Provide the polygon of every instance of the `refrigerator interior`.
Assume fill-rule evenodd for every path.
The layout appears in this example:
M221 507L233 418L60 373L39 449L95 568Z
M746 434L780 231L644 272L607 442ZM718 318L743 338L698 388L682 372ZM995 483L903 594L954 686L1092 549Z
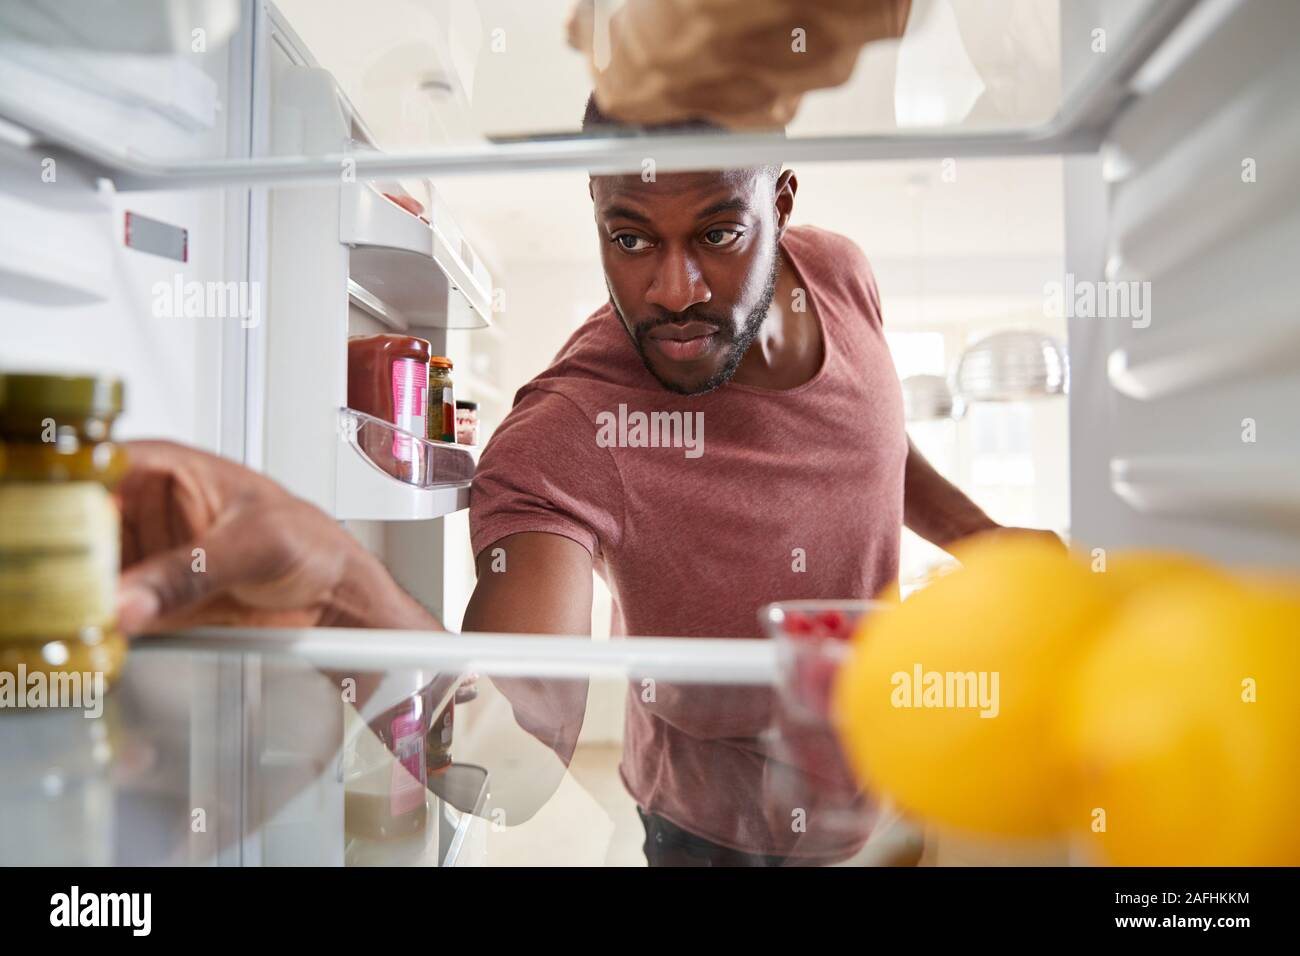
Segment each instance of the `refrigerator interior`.
M497 24L512 16L505 44L562 44L554 11L456 3L212 0L173 23L156 8L144 16L172 27L143 38L104 31L61 37L45 3L0 12L0 145L0 366L117 372L126 381L127 403L117 438L167 438L221 453L262 471L343 522L435 616L456 631L475 581L468 529L468 487L411 488L377 474L350 436L345 418L347 336L390 330L419 336L456 362L457 396L478 400L486 438L558 333L529 330L532 295L580 280L555 278L545 233L502 254L504 230L546 228L556 183L571 187L590 159L579 138L554 151L544 137L574 131L581 105L556 94L587 82L576 59L521 77L493 55ZM1300 111L1292 91L1300 87L1300 6L1283 0L1141 3L1083 0L1016 24L1025 52L1051 26L1050 54L1016 56L986 67L1022 94L921 131L899 123L899 100L870 98L899 64L888 45L868 51L849 89L810 97L790 137L791 164L837 155L844 171L861 164L1019 161L1058 164L1062 249L1031 268L1092 283L1138 283L1151 315L1063 318L1069 348L1068 473L1055 476L1071 538L1084 548L1174 547L1229 563L1300 567L1300 505L1293 474L1300 452L1300 344L1293 315L1300 288L1293 251L1300 246ZM303 750L301 723L278 703L305 680L297 663L233 654L184 670L176 691L196 708L169 731L189 753L191 800L222 807L208 840L183 851L196 863L344 862L343 843L318 838L342 830L344 782L319 755ZM621 740L620 688L590 697L594 741ZM490 200L497 177L540 182L533 219ZM128 214L162 222L170 251L162 255L127 246ZM1101 61L1084 39L1097 22L1110 30L1119 66ZM431 221L417 219L382 196L412 196ZM481 856L492 835L483 821L468 843ZM556 232L590 231L590 222L554 218Z

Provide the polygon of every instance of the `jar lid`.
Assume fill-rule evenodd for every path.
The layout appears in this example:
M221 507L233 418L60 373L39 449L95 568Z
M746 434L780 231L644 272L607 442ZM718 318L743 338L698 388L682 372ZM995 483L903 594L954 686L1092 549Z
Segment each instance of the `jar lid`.
M124 385L121 379L109 376L26 373L0 373L0 407L10 411L28 411L45 415L99 416L104 417L120 414L124 405Z
M476 410L478 409L478 404L476 401L466 400L456 400L455 405L457 409Z
M431 356L430 361L431 366L449 369L453 369L453 364L451 360L444 356Z

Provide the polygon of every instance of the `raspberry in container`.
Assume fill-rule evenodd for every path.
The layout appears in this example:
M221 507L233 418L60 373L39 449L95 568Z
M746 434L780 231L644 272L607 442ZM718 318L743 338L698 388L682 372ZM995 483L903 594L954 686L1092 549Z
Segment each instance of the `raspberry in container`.
M863 617L884 605L867 600L796 600L765 605L758 614L766 635L776 643L778 673L772 757L791 770L773 780L774 798L791 806L809 808L809 828L817 827L823 835L868 833L878 813L878 807L858 783L846 761L830 713L830 699L838 667L849 657L851 639Z

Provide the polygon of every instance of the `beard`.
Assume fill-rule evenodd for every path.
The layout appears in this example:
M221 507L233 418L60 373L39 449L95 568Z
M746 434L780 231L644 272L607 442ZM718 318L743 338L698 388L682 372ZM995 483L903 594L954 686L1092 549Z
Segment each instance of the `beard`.
M630 337L645 367L665 389L682 395L700 395L713 391L730 381L736 372L745 354L753 344L767 315L775 293L780 271L779 245L773 240L771 253L772 263L763 289L758 302L747 316L739 332L735 332L731 322L710 312L707 307L690 307L682 313L642 322L630 330L611 293L610 303ZM724 361L715 373L698 386L687 388L676 382L665 380L655 369L646 356L645 340L650 331L663 325L693 321L705 322L716 327L719 340L726 349Z

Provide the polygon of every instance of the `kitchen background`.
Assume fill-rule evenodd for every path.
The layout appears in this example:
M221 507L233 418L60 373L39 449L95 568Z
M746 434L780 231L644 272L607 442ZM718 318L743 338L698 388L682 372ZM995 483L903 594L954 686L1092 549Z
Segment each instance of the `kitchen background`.
M1045 289L1064 274L1063 161L1060 157L792 165L800 179L794 220L845 234L865 251L876 272L890 345L900 379L915 375L950 376L966 347L995 332L1022 328L1065 340L1065 318L1047 307ZM283 0L279 7L322 65L331 70L384 149L578 131L591 81L583 58L560 42L571 10L566 2L521 3L499 0L452 6L443 22L421 0L387 0L362 7L344 0ZM560 171L518 176L458 176L447 200L505 295L490 330L448 334L448 351L460 361L460 395L478 400L486 439L518 388L546 367L571 333L607 297L584 171ZM1069 530L1068 413L1063 395L1014 402L972 404L963 416L913 421L909 433L936 466L1003 524ZM621 751L624 684L607 681L591 688L581 748L565 782L537 818L494 839L493 860L510 863L538 856L537 839L563 846L576 858L630 862L640 856L639 831L632 804L610 771ZM964 4L964 23L984 23L965 48L987 84L1007 91L995 105L991 94L949 125L974 128L1040 121L1052 115L1061 95L1057 4L1032 2L999 10L989 4ZM847 85L809 94L786 134L798 136L896 129L908 119L895 95L898 44L869 45ZM905 583L919 579L952 559L905 529L901 576ZM413 37L446 36L455 75L429 76L438 52ZM592 635L608 639L609 592L596 576ZM443 519L450 547L468 555L468 516L462 512ZM460 600L448 599L443 608L448 625L457 628ZM617 822L607 831L573 824L594 818ZM460 579L462 600L472 591L472 576ZM405 184L418 196L419 182Z
M1047 157L960 161L793 164L800 176L795 219L850 236L867 254L876 273L898 376L950 375L967 346L1005 328L1034 330L1065 341L1065 318L1048 307L1045 289L1064 271L1063 160ZM571 10L566 2L523 3L495 0L451 6L444 23L420 0L387 0L362 7L344 0L286 0L278 6L321 63L333 73L384 149L577 131L591 83L583 58L560 42ZM606 298L585 173L564 171L520 176L459 176L450 203L504 293L493 330L455 335L457 356L471 356L472 379L461 392L481 402L486 431L505 413L515 390L547 365L574 328ZM1068 418L1063 397L1037 401L972 405L962 419L914 421L910 433L934 463L1000 522L1068 530ZM974 128L1037 121L1050 116L1060 98L1059 24L1056 3L996 5L959 3L964 25L983 24L967 41L966 52L988 86L1007 91L995 104L992 90L953 125ZM869 45L845 86L809 94L787 132L794 137L903 127L908 103L895 97L898 44ZM903 555L903 580L921 576L945 556L907 531ZM446 36L455 70L446 84L429 75L439 52L415 37ZM597 579L596 633L608 630L608 595ZM466 525L462 514L448 524Z

